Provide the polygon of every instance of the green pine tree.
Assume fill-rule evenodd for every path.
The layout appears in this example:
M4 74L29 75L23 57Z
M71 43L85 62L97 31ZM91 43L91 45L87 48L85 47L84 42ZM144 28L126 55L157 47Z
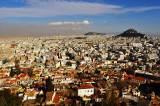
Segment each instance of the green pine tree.
M21 106L22 102L22 98L21 98L14 94L12 94L10 89L3 89L5 90L0 90L0 106Z
M2 95L0 98L0 106L7 106L7 103L4 97Z
M107 91L104 95L102 102L102 106L120 106L120 103L118 97L117 98L114 90L111 91Z
M53 91L54 85L53 87L52 81L50 77L48 77L48 79L46 81L46 88L47 92L49 92Z
M10 77L13 77L14 75L13 67L12 69L11 67Z

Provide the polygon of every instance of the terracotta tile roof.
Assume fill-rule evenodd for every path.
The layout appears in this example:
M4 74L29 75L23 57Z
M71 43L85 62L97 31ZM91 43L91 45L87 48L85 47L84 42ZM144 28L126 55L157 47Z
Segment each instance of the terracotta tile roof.
M107 64L110 65L114 65L112 64Z
M130 77L131 78L135 76L131 75L125 74L126 77Z
M145 79L141 77L132 77L132 79L138 80L145 81Z
M124 77L125 80L128 80L128 77Z
M131 77L125 76L124 79L128 80L128 78L134 79L135 80L139 80L144 81L146 80L142 77Z
M42 71L38 70L33 71L36 73L40 73Z
M98 63L95 65L101 65L103 63Z
M57 74L61 74L61 72L54 72Z
M87 89L92 88L94 87L90 84L80 84L80 88L79 86L78 89Z
M6 79L6 81L10 81L10 79Z
M107 69L103 69L100 71L109 71Z
M5 73L9 71L5 70L3 71L0 72L1 73Z
M53 103L58 103L59 99L59 97L62 95L60 94L55 94L55 96L53 100Z
M95 80L91 79L91 80L86 79L82 79L83 82L93 82Z
M53 97L54 92L47 92L46 97L46 101L52 100L52 95Z
M160 106L160 102L157 100L153 99L152 102L153 105L154 103L154 106Z
M100 88L103 88L102 85L98 84L99 89Z
M44 78L43 81L45 81L49 78Z
M112 72L111 71L111 75L114 75L116 73Z
M16 75L12 78L14 78L18 79L18 76Z
M35 89L33 90L39 92L39 90L37 89Z
M86 79L82 79L83 82L86 82L88 80Z
M65 77L68 78L72 78L73 79L75 77L69 76Z
M26 77L28 75L26 74L21 74L20 77Z
M6 75L4 76L2 77L4 78L11 78L7 75Z
M123 74L125 72L120 72L120 74Z

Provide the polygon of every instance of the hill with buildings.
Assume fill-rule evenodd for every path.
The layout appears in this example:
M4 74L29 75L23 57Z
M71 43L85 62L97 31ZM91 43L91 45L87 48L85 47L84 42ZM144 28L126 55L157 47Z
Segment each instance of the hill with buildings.
M132 28L130 29L129 29L121 34L120 34L115 37L139 37L144 38L145 36L145 34L142 34L136 31L136 30Z

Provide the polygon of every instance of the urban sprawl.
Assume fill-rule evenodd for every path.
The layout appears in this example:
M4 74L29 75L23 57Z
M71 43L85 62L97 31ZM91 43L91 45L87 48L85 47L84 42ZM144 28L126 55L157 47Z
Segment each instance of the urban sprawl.
M158 37L147 36L143 38L139 37L123 37L111 35L79 35L75 36L64 36L42 37L14 38L2 38L0 42L0 106L15 106L22 105L26 106L45 105L54 105L59 106L63 105L68 106L133 106L156 106L160 105L160 38Z

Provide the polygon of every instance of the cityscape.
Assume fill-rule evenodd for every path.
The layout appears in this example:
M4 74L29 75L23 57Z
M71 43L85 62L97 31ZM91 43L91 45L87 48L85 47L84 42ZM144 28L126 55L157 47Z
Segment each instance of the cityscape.
M107 0L109 1L101 0L61 0L9 0L7 1L0 1L0 84L0 106L160 106L160 34L159 30L160 26L160 16L159 12L160 8L158 1L152 2L148 0L141 0L137 3L132 0L124 1L126 0Z

